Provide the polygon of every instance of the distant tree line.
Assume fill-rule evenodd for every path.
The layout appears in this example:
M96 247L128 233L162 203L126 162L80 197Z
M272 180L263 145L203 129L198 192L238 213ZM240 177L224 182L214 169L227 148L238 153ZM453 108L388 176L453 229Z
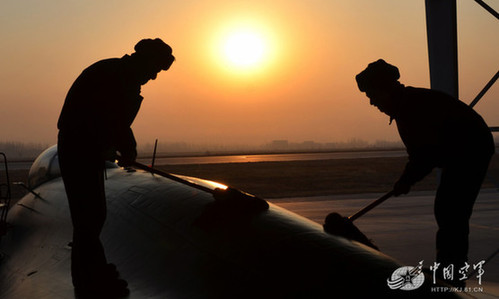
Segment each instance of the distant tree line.
M352 139L345 141L320 143L314 141L292 142L285 140L275 140L264 145L264 148L271 150L304 150L302 151L313 150L325 151L332 150L332 151L339 150L348 150L371 149L396 149L403 148L403 145L401 141L395 141L377 140L374 142L369 142L365 140L357 138L352 138Z
M258 145L236 144L199 144L183 142L163 142L159 141L157 147L157 152L158 156L169 155L183 155L187 154L198 155L208 155L227 154L234 153L239 154L260 153L271 152L324 151L374 149L402 149L403 145L401 141L392 141L378 140L373 142L369 142L358 138L354 138L347 141L322 143L313 141L296 142L285 140L276 140L263 144ZM154 149L154 143L146 143L138 146L139 156L151 156Z
M48 144L40 143L34 143L12 142L0 142L0 152L4 153L9 161L29 160L33 160L42 152L50 146Z
M240 144L202 144L183 142L158 142L157 151L158 156L165 155L175 156L176 155L212 155L233 153L238 154L263 153L267 152L326 151L338 151L359 150L366 149L370 150L397 149L403 149L404 147L401 141L394 141L378 140L371 142L362 139L354 138L346 141L332 142L323 143L312 141L294 142L286 140L276 140L263 144L258 145ZM0 152L5 153L9 161L28 161L33 160L42 152L51 145L43 143L4 142L0 142ZM154 143L138 144L139 156L152 156L154 147Z

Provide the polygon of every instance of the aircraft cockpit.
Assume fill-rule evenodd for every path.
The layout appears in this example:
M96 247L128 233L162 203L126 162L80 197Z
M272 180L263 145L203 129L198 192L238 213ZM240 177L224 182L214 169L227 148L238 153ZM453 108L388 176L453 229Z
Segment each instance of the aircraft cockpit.
M57 150L57 145L54 145L49 148L40 154L37 158L33 163L30 169L28 177L28 187L32 189L55 178L60 177L60 171ZM106 162L106 168L118 168L117 164L110 162Z

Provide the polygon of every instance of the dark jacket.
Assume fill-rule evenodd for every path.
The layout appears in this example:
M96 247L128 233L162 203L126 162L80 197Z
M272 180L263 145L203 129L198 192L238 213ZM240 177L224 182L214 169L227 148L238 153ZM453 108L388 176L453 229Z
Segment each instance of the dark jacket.
M110 153L127 151L135 151L136 143L133 133L130 127L138 112L143 98L140 94L141 85L134 80L128 62L131 56L125 55L125 57L102 60L85 69L73 84L68 93L58 121L59 137L72 144L77 144L92 154L96 154L104 158L111 158Z
M396 102L395 113L393 117L396 121L399 133L407 149L409 160L400 180L411 185L420 180L428 174L436 167L444 168L449 165L481 157L488 158L494 153L495 148L493 138L490 130L485 122L479 114L466 104L442 92L428 89L408 87L401 87Z

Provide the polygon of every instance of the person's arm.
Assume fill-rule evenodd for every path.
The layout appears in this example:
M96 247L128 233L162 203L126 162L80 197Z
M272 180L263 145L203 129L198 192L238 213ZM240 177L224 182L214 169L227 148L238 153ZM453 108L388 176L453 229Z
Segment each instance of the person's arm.
M412 186L417 182L421 180L429 174L435 166L432 159L430 154L426 154L423 150L421 153L409 155L409 159L402 174L398 180L395 184L393 188L394 196L396 196L409 193Z
M113 69L103 84L101 97L104 114L103 135L110 139L106 143L110 146L107 150L112 151L111 158L118 159L120 166L128 166L135 161L137 154L136 148L137 144L131 126L138 112L143 98L140 94L140 85L131 85L120 73Z
M118 165L125 167L131 166L135 161L137 156L136 143L132 129L128 127L119 130L117 136L117 151L119 152L118 159Z
M137 114L142 101L142 97L139 90L138 92L134 92L124 95L122 101L118 106L115 113L114 130L113 128L116 148L120 155L118 164L123 167L130 166L135 160L137 156L137 152L136 148L137 144L132 130L131 125Z

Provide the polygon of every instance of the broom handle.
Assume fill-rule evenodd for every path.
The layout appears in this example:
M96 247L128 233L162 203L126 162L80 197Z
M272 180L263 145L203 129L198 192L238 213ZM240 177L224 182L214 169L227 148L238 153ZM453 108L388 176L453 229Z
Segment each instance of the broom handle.
M390 191L373 202L348 218L351 221L353 221L360 217L380 204L385 201L392 196L393 196L393 191Z
M135 161L135 162L132 163L132 166L145 171L162 176L167 178L195 188L209 193L214 193L214 190L211 189L207 187L199 185L195 183L182 178L172 174L156 169Z

